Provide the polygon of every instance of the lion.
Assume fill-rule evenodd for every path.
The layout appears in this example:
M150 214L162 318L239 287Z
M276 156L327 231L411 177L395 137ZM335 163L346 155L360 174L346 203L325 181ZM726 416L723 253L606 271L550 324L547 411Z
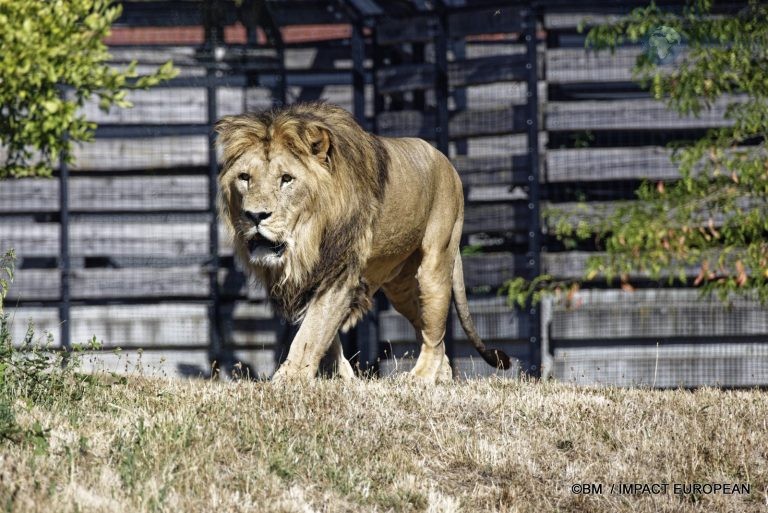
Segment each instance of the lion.
M511 360L501 351L487 349L477 333L468 308L459 247L463 222L463 190L459 175L446 156L421 139L380 137L364 131L346 110L325 102L298 103L259 113L224 116L215 126L222 167L219 176L219 214L232 238L235 254L247 273L264 284L272 302L287 320L300 325L285 360L273 375L273 380L315 377L323 356L334 358L339 376L349 379L355 374L342 352L339 332L351 329L371 307L373 294L381 289L394 307L413 325L421 346L412 375L431 382L452 379L452 370L445 352L445 328L452 296L462 327L484 360L495 368L509 369Z

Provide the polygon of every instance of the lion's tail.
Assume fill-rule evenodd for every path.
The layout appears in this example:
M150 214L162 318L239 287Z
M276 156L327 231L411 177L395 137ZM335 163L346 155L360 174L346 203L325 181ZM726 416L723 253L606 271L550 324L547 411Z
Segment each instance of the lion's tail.
M500 368L505 370L510 368L511 364L509 356L502 351L495 349L487 349L485 345L477 333L470 314L466 293L464 280L462 259L460 253L455 258L452 282L453 300L461 325L466 334L473 345L485 361L490 365L496 368Z

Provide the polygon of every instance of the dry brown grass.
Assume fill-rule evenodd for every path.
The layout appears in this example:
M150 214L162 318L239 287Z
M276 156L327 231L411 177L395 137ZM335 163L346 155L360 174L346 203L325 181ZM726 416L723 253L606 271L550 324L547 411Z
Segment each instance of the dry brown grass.
M327 379L306 385L276 386L269 383L156 380L134 377L123 380L110 379L86 386L83 393L58 393L51 401L16 404L17 422L23 426L39 425L50 429L50 444L36 453L31 442L0 441L0 508L22 512L114 512L363 511L658 512L759 512L768 508L768 395L759 391L664 391L577 388L562 384L485 380L424 387L401 378L347 383ZM750 495L610 495L610 483L749 483ZM571 492L573 483L603 483L602 495L578 495Z

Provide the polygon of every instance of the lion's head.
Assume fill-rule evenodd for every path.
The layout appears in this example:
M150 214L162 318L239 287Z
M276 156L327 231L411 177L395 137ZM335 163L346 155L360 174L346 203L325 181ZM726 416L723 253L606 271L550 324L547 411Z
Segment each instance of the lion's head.
M233 238L236 255L246 270L264 282L273 298L289 317L298 317L310 296L345 274L352 275L360 270L370 246L370 227L378 209L386 182L387 156L379 141L362 130L349 113L336 106L320 102L293 105L285 108L222 118L216 126L223 164L219 179L219 199L220 215Z

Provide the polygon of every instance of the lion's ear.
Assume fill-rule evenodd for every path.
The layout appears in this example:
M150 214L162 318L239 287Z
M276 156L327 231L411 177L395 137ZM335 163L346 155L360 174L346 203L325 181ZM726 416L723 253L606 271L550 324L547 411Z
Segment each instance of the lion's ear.
M318 127L310 133L310 146L313 156L319 160L323 164L327 163L331 148L331 138L330 133L326 128Z

